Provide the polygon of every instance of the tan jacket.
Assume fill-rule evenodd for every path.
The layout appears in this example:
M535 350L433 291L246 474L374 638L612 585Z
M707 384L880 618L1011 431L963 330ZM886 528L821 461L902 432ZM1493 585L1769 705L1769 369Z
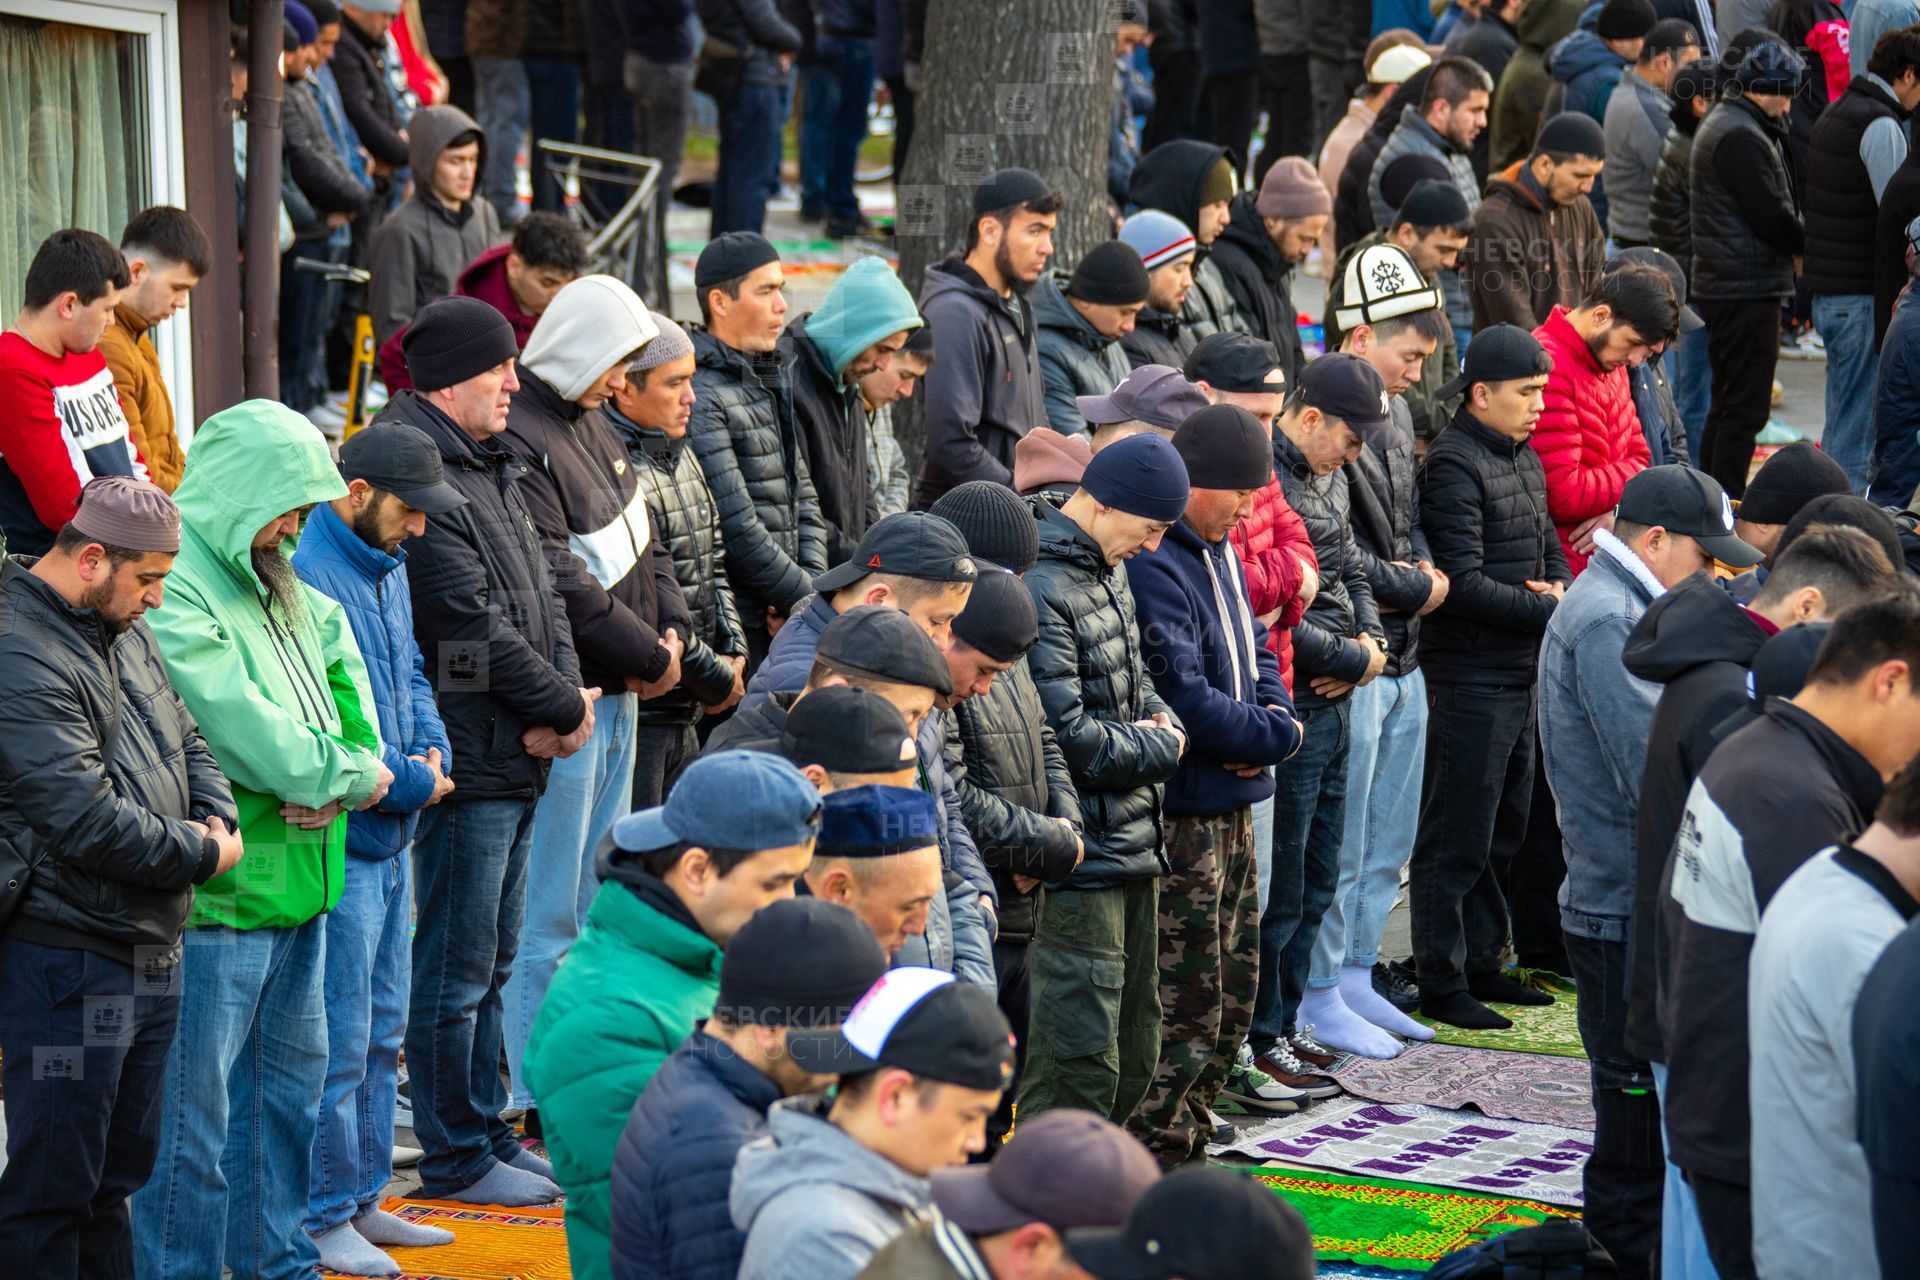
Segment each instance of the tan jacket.
M176 435L173 409L146 323L122 305L101 339L100 349L112 373L131 438L144 461L152 481L170 494L180 484L185 464L185 453Z

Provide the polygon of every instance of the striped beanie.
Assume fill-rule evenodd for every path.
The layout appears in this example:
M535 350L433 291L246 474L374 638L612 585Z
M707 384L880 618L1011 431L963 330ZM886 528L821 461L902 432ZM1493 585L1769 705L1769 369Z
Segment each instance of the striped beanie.
M1127 218L1120 227L1119 239L1137 251L1149 271L1194 255L1197 249L1197 243L1191 231L1175 217L1157 210L1143 210Z

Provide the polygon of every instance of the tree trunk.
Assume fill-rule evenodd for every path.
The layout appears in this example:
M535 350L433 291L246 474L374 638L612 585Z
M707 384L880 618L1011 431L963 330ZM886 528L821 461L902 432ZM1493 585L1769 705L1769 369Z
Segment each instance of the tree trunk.
M948 0L927 5L923 67L926 81L916 101L916 127L897 194L896 238L900 278L917 297L926 266L963 247L975 185L994 171L1012 166L1032 169L1068 197L1055 234L1053 263L1066 266L1114 232L1106 189L1109 126L1114 93L1115 25L1111 0L1024 0L999 6ZM917 399L894 406L895 429L917 483L924 435Z

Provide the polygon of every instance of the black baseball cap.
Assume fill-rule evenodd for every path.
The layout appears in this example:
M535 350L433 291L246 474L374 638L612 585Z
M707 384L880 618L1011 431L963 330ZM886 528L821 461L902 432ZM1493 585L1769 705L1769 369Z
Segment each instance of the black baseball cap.
M391 421L368 425L348 439L339 449L339 467L343 480L361 479L400 498L403 502L429 515L444 514L466 504L468 500L446 481L439 448L419 429L405 422Z
M1528 331L1515 325L1503 323L1485 328L1474 334L1463 357L1460 374L1438 390L1437 399L1447 400L1463 394L1475 383L1494 383L1519 380L1540 376L1551 369L1551 359L1537 339Z
M813 579L814 590L824 595L850 586L871 574L884 573L938 582L972 584L978 573L964 537L952 523L925 511L909 511L888 515L866 529L848 560Z
M869 925L845 906L805 896L778 901L754 913L727 944L721 967L715 1011L735 1026L801 1027L808 1028L838 1025L886 970L889 960Z
M1297 404L1316 408L1329 417L1340 419L1357 433L1371 439L1391 427L1390 399L1381 376L1364 358L1346 353L1331 353L1312 360L1301 372L1294 399Z
M1012 1029L991 991L971 984L958 982L950 972L906 965L884 973L836 1030L790 1034L788 1048L794 1062L815 1073L860 1074L884 1068L904 1070L919 1078L981 1091L1002 1091L1013 1081L1015 1041Z
M944 1216L975 1237L997 1234L1039 1221L1061 1232L1074 1228L1120 1227L1142 1195L1160 1180L1160 1167L1144 1146L1119 1126L1091 1112L1063 1107L1023 1121L990 1163L934 1170L930 1178L934 1200Z
M1277 351L1271 342L1242 332L1229 331L1212 334L1201 340L1187 357L1181 373L1191 382L1205 381L1213 390L1240 393L1280 392L1285 390L1285 373ZM1276 372L1281 376L1268 381Z
M951 675L943 654L928 634L907 614L881 605L859 605L838 615L822 630L816 647L815 656L843 672L895 684L929 688L943 697L952 693Z
M778 752L796 766L817 765L835 773L852 774L892 773L915 764L918 755L902 713L885 699L869 691L845 686L830 686L807 693L789 710L779 738Z
M1617 519L1658 527L1691 537L1718 560L1730 566L1743 569L1759 564L1765 553L1742 540L1734 533L1734 510L1729 495L1710 475L1684 464L1668 464L1645 469L1626 481L1618 507Z
M1167 1175L1143 1194L1123 1227L1070 1230L1066 1235L1067 1250L1074 1262L1100 1280L1242 1280L1249 1276L1312 1277L1315 1269L1312 1235L1298 1211L1252 1177L1215 1166L1189 1165Z

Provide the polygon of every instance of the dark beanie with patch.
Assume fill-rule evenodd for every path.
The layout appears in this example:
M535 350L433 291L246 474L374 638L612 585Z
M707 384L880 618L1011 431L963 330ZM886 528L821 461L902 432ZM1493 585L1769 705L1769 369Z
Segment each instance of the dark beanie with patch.
M1185 463L1190 485L1195 488L1227 490L1261 489L1273 476L1273 450L1270 436L1254 415L1237 405L1215 404L1189 415L1174 435L1171 442Z
M1148 273L1139 252L1129 245L1117 240L1110 240L1097 245L1085 254L1075 268L1066 288L1067 296L1089 304L1123 306L1146 302L1150 289Z

